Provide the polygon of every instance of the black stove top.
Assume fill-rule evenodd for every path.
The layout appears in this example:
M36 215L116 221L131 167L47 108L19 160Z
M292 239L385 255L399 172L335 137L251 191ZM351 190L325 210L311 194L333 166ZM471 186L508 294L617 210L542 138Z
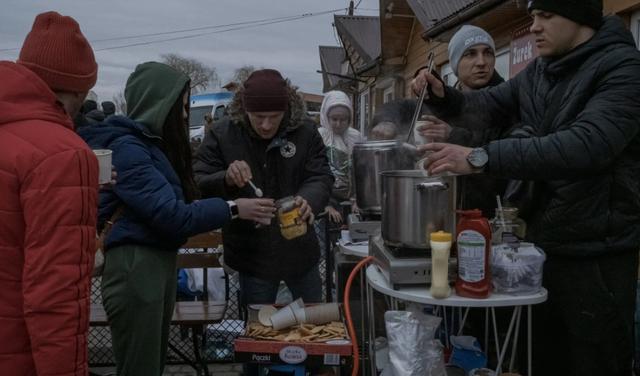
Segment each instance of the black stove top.
M431 257L431 253L430 249L411 248L405 247L397 247L385 246L391 255L397 258L418 258Z

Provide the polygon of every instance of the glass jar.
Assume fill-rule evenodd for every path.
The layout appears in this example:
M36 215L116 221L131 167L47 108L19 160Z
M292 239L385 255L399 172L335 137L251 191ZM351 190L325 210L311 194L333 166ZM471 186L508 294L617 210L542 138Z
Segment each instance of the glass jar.
M502 219L500 215L500 209L496 207L495 216L490 222L492 230L492 243L495 244L508 243L524 239L526 234L526 222L522 219L518 217L518 208L512 207L502 207Z
M276 201L277 213L281 234L285 239L290 240L303 235L307 234L307 223L302 220L298 205L297 205L294 197L289 196Z

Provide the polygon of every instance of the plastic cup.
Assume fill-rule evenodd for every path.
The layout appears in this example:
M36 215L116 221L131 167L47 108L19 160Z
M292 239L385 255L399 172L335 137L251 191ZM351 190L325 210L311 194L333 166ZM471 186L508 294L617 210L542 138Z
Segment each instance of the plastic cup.
M336 303L327 303L325 304L320 304L306 307L305 310L306 318L306 322L309 323L318 325L326 323L333 321L340 321L341 318L340 313L339 305Z
M96 156L98 160L99 166L99 184L106 184L111 181L112 167L112 151L108 149L97 149L93 151Z
M292 307L286 306L279 310L271 316L271 322L274 330L278 330L290 327L297 323Z

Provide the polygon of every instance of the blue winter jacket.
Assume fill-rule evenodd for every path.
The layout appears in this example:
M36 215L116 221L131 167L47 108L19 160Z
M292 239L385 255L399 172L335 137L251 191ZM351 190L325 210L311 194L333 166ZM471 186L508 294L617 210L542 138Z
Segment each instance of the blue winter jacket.
M230 218L228 204L220 198L203 199L189 204L185 203L180 181L167 158L158 145L162 142L161 138L152 134L143 124L137 123L123 116L111 116L106 122L79 130L80 136L94 149L100 148L113 150L113 164L117 172L117 183L112 190L101 191L99 214L100 224L111 217L119 205L124 204L125 209L112 228L105 242L106 249L125 244L141 244L169 250L175 250L185 243L189 236L222 227Z

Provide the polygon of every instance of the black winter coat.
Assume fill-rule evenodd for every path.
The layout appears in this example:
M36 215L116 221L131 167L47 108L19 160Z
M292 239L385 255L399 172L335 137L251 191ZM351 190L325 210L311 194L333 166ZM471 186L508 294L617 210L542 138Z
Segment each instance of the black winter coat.
M585 256L639 249L640 240L640 57L632 37L618 17L605 17L603 24L592 39L561 57L553 59L538 58L513 79L494 88L462 94L450 88L446 89L445 99L433 104L452 113L459 113L465 106L489 113L492 119L500 119L515 113L519 114L521 124L533 133L533 137L505 139L491 142L485 147L489 155L487 173L496 177L536 181L536 189L540 195L537 209L529 220L527 238L539 245L550 254ZM543 129L543 119L560 81L566 78L570 80L556 116L547 129Z
M265 197L276 199L299 195L306 199L316 215L322 212L327 205L333 184L333 176L330 170L323 142L314 123L307 119L290 120L281 126L281 131L271 140L264 140L258 137L248 123L237 119L226 118L210 128L197 152L194 167L195 178L204 197L222 197L229 200L243 197L255 198L254 192L248 185L240 189L230 189L225 185L224 178L228 166L235 160L245 160L251 168L254 184L262 189ZM317 264L320 256L319 246L313 226L309 226L306 235L290 240L284 239L281 235L277 220L273 220L271 225L257 228L254 222L237 219L223 227L223 239L225 263L235 270L260 278L270 280L279 280L286 277L295 278L304 274ZM282 150L289 142L295 144L295 154L291 157L283 157Z

